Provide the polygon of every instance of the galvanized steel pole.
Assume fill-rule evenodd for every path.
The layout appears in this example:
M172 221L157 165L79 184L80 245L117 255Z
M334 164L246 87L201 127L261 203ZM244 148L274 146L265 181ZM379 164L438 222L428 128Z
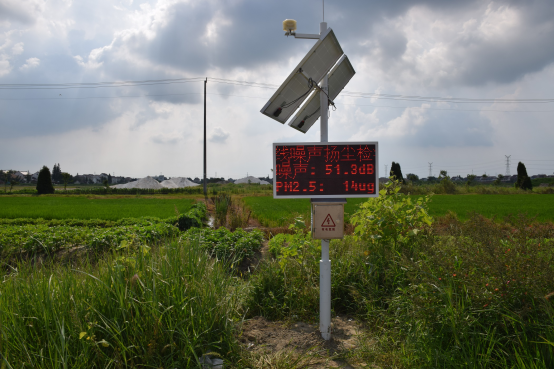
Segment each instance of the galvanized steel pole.
M326 239L321 239L321 246L320 275L320 331L323 339L327 340L331 339L331 262L329 256L329 248L330 240ZM320 99L321 125L320 131L322 143L328 142L328 76L326 73L321 85ZM327 28L327 22L320 22L320 37L322 38Z
M204 82L205 82L204 87L204 141L203 146L204 144L203 151L203 188L205 197L207 198L207 180L206 176L207 170L207 166L206 145L206 97L207 77Z

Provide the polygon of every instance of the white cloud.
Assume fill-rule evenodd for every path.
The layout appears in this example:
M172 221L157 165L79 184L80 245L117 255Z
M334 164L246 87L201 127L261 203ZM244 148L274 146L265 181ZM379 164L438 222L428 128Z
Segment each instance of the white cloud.
M215 127L211 132L209 136L209 140L212 142L219 143L226 143L227 140L229 136L229 133L225 131L220 127Z
M19 55L23 53L24 49L24 43L22 42L20 42L16 44L12 47L12 54L15 55Z
M11 68L10 64L8 60L0 60L0 77L1 77L10 73L11 69Z
M34 57L26 60L26 63L22 65L19 69L22 71L24 71L36 68L37 67L40 65L40 59L35 57Z

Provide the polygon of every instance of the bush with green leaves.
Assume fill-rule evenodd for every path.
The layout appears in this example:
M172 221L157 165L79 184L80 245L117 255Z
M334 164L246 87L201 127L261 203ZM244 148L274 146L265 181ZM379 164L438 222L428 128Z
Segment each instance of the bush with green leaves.
M4 225L16 226L33 225L39 225L51 227L61 226L78 227L110 228L111 227L141 225L164 224L175 225L178 221L177 217L162 219L155 217L141 217L139 218L124 218L114 221L115 220L92 219L54 219L32 218L24 218L8 219L0 218L0 228Z
M66 248L81 246L102 250L112 249L118 246L125 240L136 238L144 242L155 242L179 233L178 229L169 224L163 223L156 224L139 224L106 228L59 226L35 225L11 226L5 225L0 228L0 256L5 257L20 253L51 253Z
M292 315L309 320L313 320L318 311L319 293L318 285L319 277L319 262L321 250L321 241L312 239L310 233L304 232L305 226L300 217L288 227L295 233L291 234L278 234L271 239L268 244L270 253L275 260L263 261L256 273L251 280L253 288L246 304L249 314L254 315L261 315L270 319L284 319Z
M204 222L207 218L207 208L204 202L196 202L186 214L180 215L178 217L177 222L179 230L184 231L194 227L198 228L202 226Z
M382 187L377 198L371 198L366 202L361 204L358 212L351 216L351 221L355 228L355 234L361 239L373 243L378 242L392 245L394 247L404 246L409 247L414 240L426 227L431 225L433 220L429 215L426 203L430 200L429 196L422 197L414 201L409 197L404 194L400 193L401 185L399 181L391 181L381 186Z

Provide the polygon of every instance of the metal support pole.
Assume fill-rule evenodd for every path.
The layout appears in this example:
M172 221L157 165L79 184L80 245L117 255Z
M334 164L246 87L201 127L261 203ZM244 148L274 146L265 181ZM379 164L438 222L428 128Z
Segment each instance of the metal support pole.
M321 138L321 142L328 142L328 111L329 107L328 102L328 74L323 79L321 84L320 99L320 104L321 118L320 116L321 124L320 130Z
M207 78L205 79L204 90L204 137L203 158L203 188L205 197L207 198L207 180L206 176L207 170L207 166L206 145L206 94L207 82Z
M331 262L329 256L329 240L321 240L320 280L320 331L323 339L327 340L331 339ZM328 75L326 74L322 82L321 87L323 91L320 92L320 108L321 116L320 120L321 126L320 130L321 136L321 142L328 142L328 95ZM327 29L327 22L320 22L320 32L321 38Z
M329 258L329 248L330 240L321 240L321 247L320 274L320 331L324 340L328 340L331 339L331 262Z

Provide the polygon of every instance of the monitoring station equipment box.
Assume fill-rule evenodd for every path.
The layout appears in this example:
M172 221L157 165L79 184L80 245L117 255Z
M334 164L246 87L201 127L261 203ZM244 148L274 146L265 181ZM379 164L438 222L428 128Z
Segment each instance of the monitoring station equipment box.
M379 192L378 161L378 142L338 142L316 143L273 143L274 179L273 194L275 198L309 198L313 199L322 198L358 198L377 197Z
M312 214L311 223L312 238L317 239L342 239L344 235L344 204L346 204L346 199L328 198L330 199L321 198L311 200L311 216Z

